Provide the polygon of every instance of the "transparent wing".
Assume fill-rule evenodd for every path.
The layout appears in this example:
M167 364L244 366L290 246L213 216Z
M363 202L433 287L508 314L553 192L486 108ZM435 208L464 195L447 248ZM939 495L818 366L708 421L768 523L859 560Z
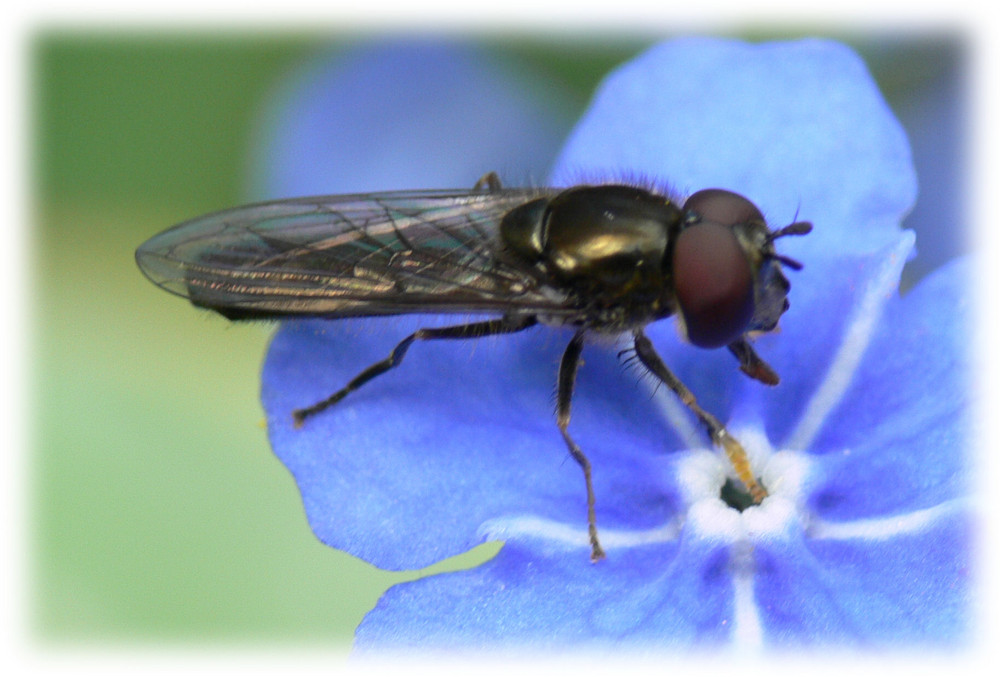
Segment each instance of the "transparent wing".
M507 211L529 200L556 192L544 189L503 189L494 191L413 191L291 199L240 207L194 219L155 236L136 251L136 259L143 272L158 286L233 318L309 315L336 317L424 312L541 312L559 315L569 311L535 273L503 262L496 257L498 224Z

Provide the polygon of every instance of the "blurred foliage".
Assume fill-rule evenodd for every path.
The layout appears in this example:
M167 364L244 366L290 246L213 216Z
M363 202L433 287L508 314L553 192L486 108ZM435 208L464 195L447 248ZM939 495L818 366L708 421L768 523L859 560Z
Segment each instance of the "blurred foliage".
M256 106L276 81L320 43L315 39L193 35L101 35L53 33L41 35L34 46L37 183L42 199L173 201L217 205L219 196L236 198L242 190L241 160L248 134L252 131Z

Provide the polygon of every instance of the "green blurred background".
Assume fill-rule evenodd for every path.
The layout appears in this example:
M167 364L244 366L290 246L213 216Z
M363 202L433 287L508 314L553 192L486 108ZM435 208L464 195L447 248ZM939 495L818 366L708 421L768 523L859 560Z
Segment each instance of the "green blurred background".
M262 638L348 647L355 626L387 586L428 572L389 573L319 544L308 528L294 482L269 450L259 396L259 370L271 330L264 325L235 326L160 291L141 276L132 259L135 247L154 233L189 217L245 201L251 176L250 151L260 112L283 78L319 52L359 42L358 36L331 37L314 34L126 33L41 30L31 42L32 201L33 373L35 394L31 450L32 626L35 635L47 641L242 641ZM562 84L581 110L604 73L653 42L652 37L603 41L565 38L555 44L526 36L514 39L484 38L483 44L515 65ZM859 44L885 90L900 113L916 83L954 79L963 55L954 39L933 39L889 45L867 39ZM489 558L497 546L483 546L451 566L463 566ZM919 151L918 130L908 129Z

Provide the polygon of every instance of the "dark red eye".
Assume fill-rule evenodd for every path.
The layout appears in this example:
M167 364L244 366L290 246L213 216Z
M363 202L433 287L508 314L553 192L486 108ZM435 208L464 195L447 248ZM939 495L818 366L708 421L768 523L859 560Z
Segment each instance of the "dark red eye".
M726 225L732 225L755 221L763 223L764 217L758 208L746 198L736 193L721 189L704 189L693 194L685 201L684 211L691 214L696 214L703 221Z
M723 346L737 339L745 331L754 313L753 283L750 264L731 227L715 221L704 221L680 231L675 244L672 260L676 295L685 323L689 341L698 347L713 348Z

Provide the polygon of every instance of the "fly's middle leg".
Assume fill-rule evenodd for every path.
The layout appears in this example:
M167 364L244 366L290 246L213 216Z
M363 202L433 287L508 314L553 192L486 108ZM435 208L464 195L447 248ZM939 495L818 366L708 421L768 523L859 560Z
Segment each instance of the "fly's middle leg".
M583 332L578 332L569 343L561 361L558 378L557 393L557 424L571 454L583 471L587 496L588 533L591 546L591 561L596 562L605 557L605 553L599 541L596 524L595 493L593 488L590 462L580 448L568 433L571 409L571 401L583 345Z
M325 399L305 408L295 410L292 415L296 427L300 427L307 419L323 411L339 402L350 393L374 378L399 365L413 342L419 340L444 339L467 339L502 334L515 333L537 324L537 319L532 316L504 317L498 319L439 328L423 328L406 337L395 347L387 358L372 365L360 373L345 386Z

